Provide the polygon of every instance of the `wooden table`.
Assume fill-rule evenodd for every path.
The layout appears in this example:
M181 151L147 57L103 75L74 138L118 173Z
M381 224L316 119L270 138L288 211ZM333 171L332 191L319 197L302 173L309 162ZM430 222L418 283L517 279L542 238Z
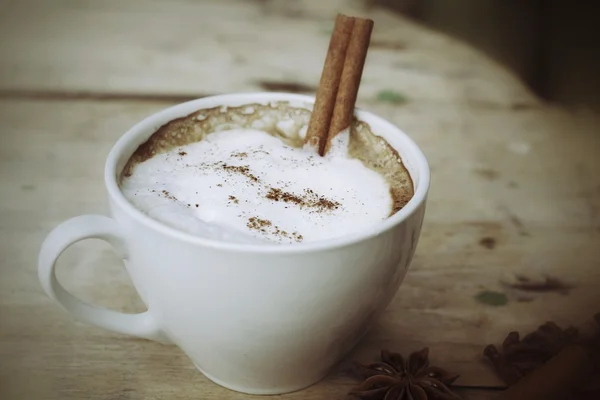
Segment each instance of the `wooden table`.
M359 99L360 105L398 124L418 142L430 160L433 176L427 217L418 251L406 280L386 313L350 357L365 361L376 358L381 347L406 353L429 345L433 363L460 374L459 386L497 389L501 384L481 356L485 344L499 343L510 330L529 331L549 319L563 325L584 323L600 306L600 250L596 247L600 234L600 123L598 115L544 105L505 69L466 46L381 9L354 11L342 0L327 5L311 0L284 4L280 1L98 1L56 2L4 0L0 5L0 174L2 186L0 193L0 393L1 399L254 399L216 386L197 372L189 360L175 347L117 335L76 322L45 296L37 282L36 259L40 244L49 230L63 220L82 213L107 213L102 177L104 158L115 140L138 120L171 104L214 93L273 90L313 93L318 81L331 30L334 6L375 19L376 25ZM60 260L59 278L71 292L93 303L125 311L139 311L143 308L122 266L106 244L90 241L73 246ZM335 370L328 379L302 392L281 396L290 399L340 399L355 384ZM569 286L570 290L520 291L511 286L519 276L541 281L548 275ZM464 399L493 399L497 391L464 389Z

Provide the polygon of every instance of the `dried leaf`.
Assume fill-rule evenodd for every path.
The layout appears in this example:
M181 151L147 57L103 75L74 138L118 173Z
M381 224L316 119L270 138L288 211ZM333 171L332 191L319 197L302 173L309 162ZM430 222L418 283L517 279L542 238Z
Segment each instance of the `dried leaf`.
M408 98L403 94L390 89L379 91L377 95L377 100L381 102L385 102L395 104L403 104L408 102Z
M492 306L503 306L508 303L508 299L506 294L500 292L490 291L482 291L474 297L480 303Z

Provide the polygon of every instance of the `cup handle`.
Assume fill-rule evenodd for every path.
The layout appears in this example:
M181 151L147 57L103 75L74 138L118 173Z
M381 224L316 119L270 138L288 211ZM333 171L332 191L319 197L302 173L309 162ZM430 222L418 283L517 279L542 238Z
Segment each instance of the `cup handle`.
M38 261L38 276L42 286L48 296L56 301L64 308L81 321L112 331L165 343L171 343L158 326L155 320L148 311L136 314L128 314L91 306L68 293L58 281L55 272L55 264L60 255L70 246L84 239L95 238L107 241L124 260L128 257L125 242L119 231L119 227L113 219L98 215L83 215L66 221L55 228L46 238L41 248Z

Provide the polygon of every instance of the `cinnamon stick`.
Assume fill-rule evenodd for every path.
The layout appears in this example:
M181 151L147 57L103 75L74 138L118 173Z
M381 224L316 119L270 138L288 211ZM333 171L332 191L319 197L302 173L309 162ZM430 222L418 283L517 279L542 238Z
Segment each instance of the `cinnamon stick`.
M325 148L321 155L326 154L331 146L333 138L346 129L350 127L354 116L354 110L370 40L372 30L374 24L372 20L356 18L347 51L343 70L335 102L333 114L328 132Z
M305 142L313 146L322 157L327 152L331 145L331 140L343 130L349 128L353 118L356 100L374 21L366 19L349 17L338 14L329 47L306 137Z
M338 89L342 75L348 47L353 29L355 19L338 13L336 19L318 89L317 90L316 99L306 135L305 142L314 147L320 155L323 155L336 100Z
M583 346L577 345L569 345L546 363L539 367L510 387L500 396L500 400L531 400L535 399L554 400L560 400L565 399L583 384L588 381L594 368L594 364L589 353Z

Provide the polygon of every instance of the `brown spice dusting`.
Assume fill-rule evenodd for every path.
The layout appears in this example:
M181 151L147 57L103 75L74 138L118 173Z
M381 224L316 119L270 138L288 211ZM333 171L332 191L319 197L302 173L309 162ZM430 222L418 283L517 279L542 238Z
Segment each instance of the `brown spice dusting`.
M251 229L259 230L263 230L264 228L272 225L271 221L263 219L256 217L250 217L248 220L247 227Z
M180 151L178 154L181 156L184 156L188 154L184 151Z
M161 192L164 197L171 200L178 201L178 199L174 196L170 194L171 193L166 190L162 190L162 192Z
M265 196L267 199L275 201L282 201L286 203L296 204L301 208L312 208L318 211L329 211L337 209L342 205L338 202L327 198L316 193L310 189L305 189L303 195L298 195L288 192L286 192L278 188L270 188L268 192Z
M229 195L229 197L228 197L231 203L232 202L236 204L239 204L239 200L234 196L233 195Z
M248 153L246 152L235 152L231 154L232 157L239 158L244 158L248 157Z
M263 219L256 217L250 217L248 220L247 227L261 232L267 234L271 234L283 238L296 241L297 242L303 242L303 236L297 232L294 232L290 234L286 231L281 230L278 226L274 226L271 221Z
M283 201L287 203L294 203L299 205L303 202L301 198L291 193L282 191L281 189L275 188L270 188L268 192L265 197L270 200L277 201Z
M306 189L305 192L308 196L312 198L317 208L331 210L339 208L340 204L339 202L330 200L324 197L325 196L320 196L310 189Z
M225 170L225 171L238 173L243 175L250 179L251 181L255 182L259 182L259 179L255 175L250 172L250 170L249 166L238 166L230 165L224 162L220 164L220 167Z

